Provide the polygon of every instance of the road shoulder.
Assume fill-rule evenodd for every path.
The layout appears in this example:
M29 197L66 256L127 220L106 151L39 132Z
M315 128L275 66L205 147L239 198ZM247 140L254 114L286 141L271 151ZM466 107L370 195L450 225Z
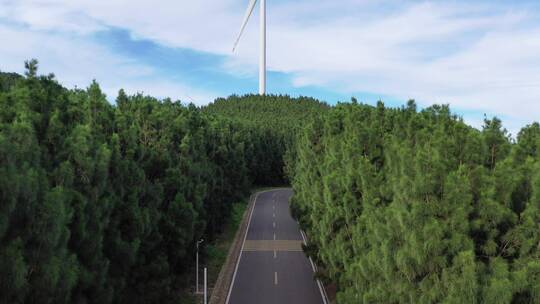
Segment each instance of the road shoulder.
M220 271L212 292L209 303L212 304L225 304L228 293L233 277L237 261L240 255L240 252L242 248L243 239L246 232L249 220L249 215L253 209L256 197L258 192L254 192L250 197L248 205L244 213L242 220L236 233L233 241L229 249L227 257Z

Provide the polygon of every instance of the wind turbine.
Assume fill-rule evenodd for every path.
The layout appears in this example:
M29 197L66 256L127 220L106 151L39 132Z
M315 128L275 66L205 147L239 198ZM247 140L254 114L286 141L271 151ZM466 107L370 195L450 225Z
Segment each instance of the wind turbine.
M259 94L264 96L266 89L266 0L259 0L260 4L260 47L259 70ZM233 52L234 52L238 44L244 30L251 15L256 4L257 0L250 0L243 22L241 26L240 31L233 48Z

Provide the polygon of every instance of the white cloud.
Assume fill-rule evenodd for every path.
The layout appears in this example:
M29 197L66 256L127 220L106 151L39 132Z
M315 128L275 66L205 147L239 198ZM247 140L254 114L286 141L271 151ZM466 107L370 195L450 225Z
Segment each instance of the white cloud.
M84 88L88 86L93 79L97 80L110 101L114 100L120 88L124 88L127 93L133 94L140 92L161 98L169 97L175 100L179 99L186 103L192 102L200 105L213 101L217 94L195 89L189 86L167 78L152 67L112 53L107 47L85 39L50 33L35 32L24 29L18 29L0 24L0 36L5 41L9 41L9 47L0 47L0 70L23 73L24 61L31 58L36 58L40 60L39 73L46 74L54 72L62 84L69 88L77 87Z
M186 47L213 52L229 53L232 46L232 40L236 30L228 32L227 36L225 31L239 26L239 18L243 12L240 8L239 1L229 0L199 0L195 1L181 0L159 0L155 1L139 0L118 0L104 1L82 0L0 0L1 10L8 12L12 20L26 25L34 29L44 30L81 32L97 30L104 25L128 29L136 36L156 41L169 46L180 47Z
M46 2L26 3L22 2L17 6L11 7L10 15L15 17L15 21L28 25L32 30L57 30L69 32L74 32L80 34L88 34L105 28L83 12L73 11L63 6L47 4Z
M446 4L440 1L425 2L357 0L283 1L276 2L268 0L268 65L271 70L290 73L296 86L316 85L346 93L361 91L377 93L402 99L415 98L423 105L435 102L448 103L457 108L499 114L515 121L529 121L537 118L540 108L540 15L519 5L485 3L469 4L453 1ZM189 48L230 57L222 68L237 76L256 75L258 48L258 17L255 11L237 53L232 56L231 49L248 0L158 0L154 1L132 0L91 1L87 0L0 0L0 16L37 30L73 33L80 36L107 26L128 29L134 36L153 40L166 46ZM100 73L94 58L89 71L96 71L96 77L106 81L112 77ZM154 91L177 92L168 85L154 85ZM72 73L62 75L67 79L77 79L81 73L74 69ZM60 59L49 63L58 72L56 65L66 65ZM110 60L122 60L109 54ZM131 64L122 62L126 69ZM28 42L18 41L22 45Z
M290 27L286 24L275 25L270 34L270 66L274 69L295 74L295 84L301 86L311 84L336 88L342 92L364 91L384 94L402 99L415 98L424 105L436 102L449 103L455 108L483 111L503 115L514 120L536 120L540 111L540 63L540 23L530 26L533 16L523 12L505 11L495 13L487 12L479 8L423 3L366 22L352 18L344 17L319 25ZM256 52L252 52L250 60L256 63Z

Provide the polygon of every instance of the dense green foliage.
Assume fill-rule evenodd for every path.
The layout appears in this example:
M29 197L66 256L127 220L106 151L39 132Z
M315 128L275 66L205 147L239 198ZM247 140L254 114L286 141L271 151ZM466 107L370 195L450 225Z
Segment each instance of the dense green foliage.
M285 165L285 160L295 157L288 152L295 152L291 148L295 143L296 134L316 115L328 109L329 106L314 99L306 97L292 98L288 96L271 96L247 95L242 97L232 96L226 99L220 98L205 108L205 112L215 114L221 117L233 120L243 126L242 138L247 144L246 149L247 165L253 182L258 185L283 185L288 183Z
M251 185L280 185L290 181L294 189L292 210L312 240L306 251L322 266L320 276L338 285L337 303L540 303L540 124L534 123L523 128L514 142L498 119L486 119L482 131L469 127L446 106L434 106L418 112L413 101L402 108L386 108L381 102L374 107L355 102L331 107L314 99L251 95L221 99L201 109L137 94L129 97L121 90L112 106L94 81L86 90L62 88L52 75L37 76L37 61L26 62L27 74L0 73L0 303L184 303L178 292L190 285L187 275L192 269L195 243L200 237L211 240L227 226L230 233L240 220L244 206L235 203L245 197ZM212 267L218 269L226 251L209 244L207 252Z
M337 303L540 303L540 126L535 123L522 129L514 144L498 119L486 120L482 131L467 126L445 106L436 106L417 112L414 102L401 109L386 108L381 102L375 107L357 104L354 100L349 104L339 104L325 115L314 120L298 139L296 160L292 176L294 190L293 209L310 236L312 243L309 250L323 267L322 275L338 285Z
M232 204L246 196L250 184L244 154L244 144L239 141L236 124L204 113L195 107L139 95L128 96L121 90L114 106L109 103L95 81L85 90L67 90L57 83L53 76L36 76L37 62L27 62L27 77L1 73L0 87L0 303L178 303L179 289L188 286L186 274L193 264L194 242L204 234L208 239L221 230L232 209Z

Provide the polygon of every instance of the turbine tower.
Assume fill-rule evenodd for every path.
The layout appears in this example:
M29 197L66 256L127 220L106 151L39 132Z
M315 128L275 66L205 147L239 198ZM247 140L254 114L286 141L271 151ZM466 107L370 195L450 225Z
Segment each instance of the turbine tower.
M259 0L260 10L260 47L259 70L259 94L264 96L266 89L266 0ZM240 31L233 48L233 52L234 52L238 44L244 30L251 15L256 4L257 0L250 0L244 19L241 26Z

